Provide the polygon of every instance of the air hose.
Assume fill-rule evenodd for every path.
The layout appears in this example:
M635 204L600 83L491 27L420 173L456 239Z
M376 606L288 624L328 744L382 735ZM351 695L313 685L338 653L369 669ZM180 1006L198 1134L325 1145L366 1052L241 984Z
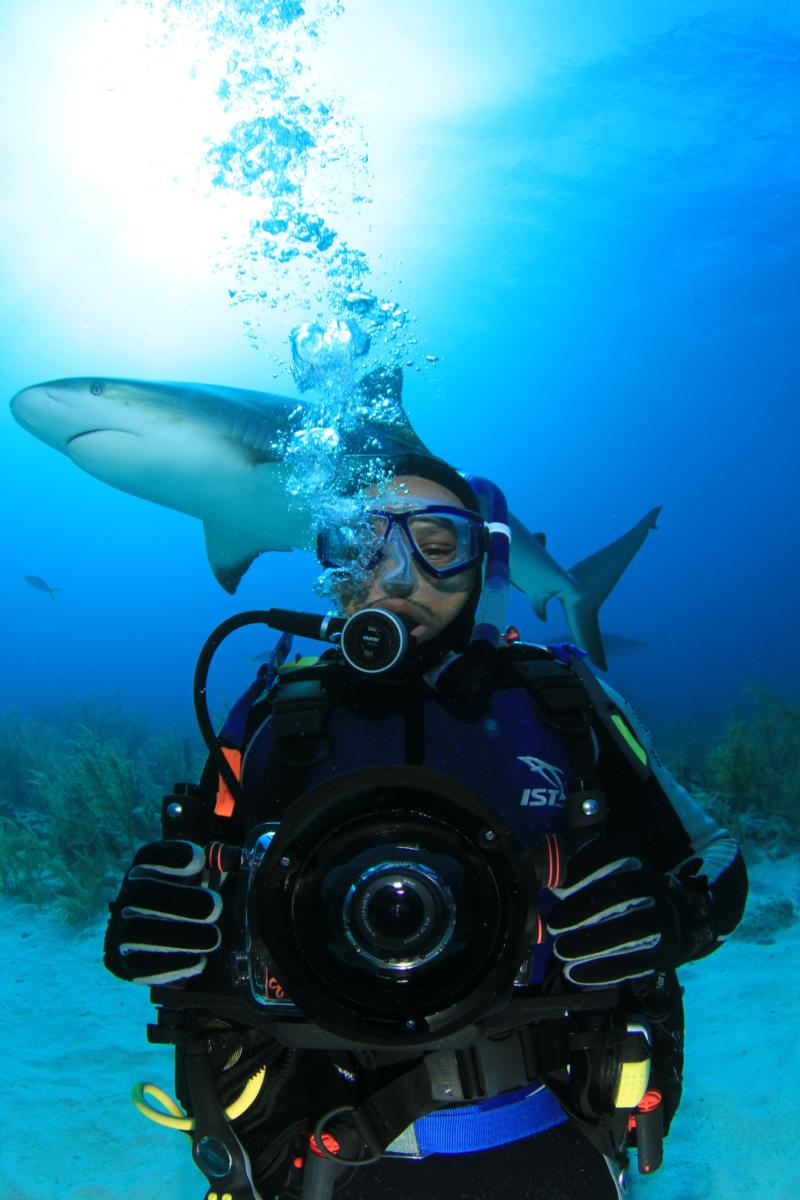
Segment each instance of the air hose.
M195 1120L184 1113L174 1099L154 1083L145 1082L134 1085L131 1094L132 1103L145 1116L154 1122L163 1126L185 1132L192 1132L195 1127ZM266 1069L263 1065L248 1081L242 1091L225 1110L225 1116L228 1121L234 1121L250 1108L260 1093L266 1077ZM148 1095L163 1106L166 1112L162 1112L152 1106L147 1100Z

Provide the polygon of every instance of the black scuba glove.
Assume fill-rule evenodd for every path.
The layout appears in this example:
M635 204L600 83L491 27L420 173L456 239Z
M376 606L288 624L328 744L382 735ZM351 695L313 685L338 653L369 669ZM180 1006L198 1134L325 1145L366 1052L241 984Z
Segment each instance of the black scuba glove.
M217 923L223 909L220 895L202 884L205 856L203 849L194 843L180 840L166 840L146 845L138 850L115 901L110 906L110 917L104 942L104 961L107 968L120 978L149 986L176 983L202 973L207 956L219 947L221 936Z
M580 987L604 987L632 980L647 979L662 970L686 960L685 945L687 938L681 915L690 910L685 885L674 876L662 876L644 862L638 854L617 843L595 840L582 847L569 862L565 886L550 889L559 900L547 917L547 928L554 937L554 953L563 964L563 976Z

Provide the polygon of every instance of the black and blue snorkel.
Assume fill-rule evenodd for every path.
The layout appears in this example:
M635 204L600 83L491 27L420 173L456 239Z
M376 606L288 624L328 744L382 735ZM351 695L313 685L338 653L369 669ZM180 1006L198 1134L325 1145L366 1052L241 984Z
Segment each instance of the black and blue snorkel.
M484 513L488 535L488 542L482 592L470 643L484 642L496 649L500 645L506 614L510 578L509 557L511 533L508 521L508 509L504 494L494 483L480 476L468 476L468 482L478 498Z

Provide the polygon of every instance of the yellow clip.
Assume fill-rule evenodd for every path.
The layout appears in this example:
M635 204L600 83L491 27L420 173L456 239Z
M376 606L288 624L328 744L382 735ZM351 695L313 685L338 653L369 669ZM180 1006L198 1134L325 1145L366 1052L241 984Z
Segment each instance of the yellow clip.
M650 1072L650 1060L646 1059L639 1062L629 1062L622 1064L617 1088L613 1102L616 1108L636 1108L647 1090Z
M621 1064L619 1077L613 1103L615 1107L632 1109L637 1107L647 1090L650 1074L651 1056L649 1052L642 1060L628 1061ZM627 1025L627 1035L632 1036L639 1035L645 1039L649 1051L652 1044L651 1032L646 1022L631 1021Z

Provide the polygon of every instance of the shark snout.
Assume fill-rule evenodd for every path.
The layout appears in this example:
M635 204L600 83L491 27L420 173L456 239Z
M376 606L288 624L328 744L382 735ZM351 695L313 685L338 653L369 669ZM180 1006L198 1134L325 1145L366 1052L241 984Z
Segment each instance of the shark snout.
M46 426L53 408L57 403L57 398L50 394L45 385L35 385L24 389L19 392L11 399L10 406L12 415L22 426L38 435L40 430Z
M57 388L47 384L29 386L17 393L10 402L11 412L17 422L26 430L56 449L66 451L69 440L81 431L86 429L87 425L69 402L69 396Z

